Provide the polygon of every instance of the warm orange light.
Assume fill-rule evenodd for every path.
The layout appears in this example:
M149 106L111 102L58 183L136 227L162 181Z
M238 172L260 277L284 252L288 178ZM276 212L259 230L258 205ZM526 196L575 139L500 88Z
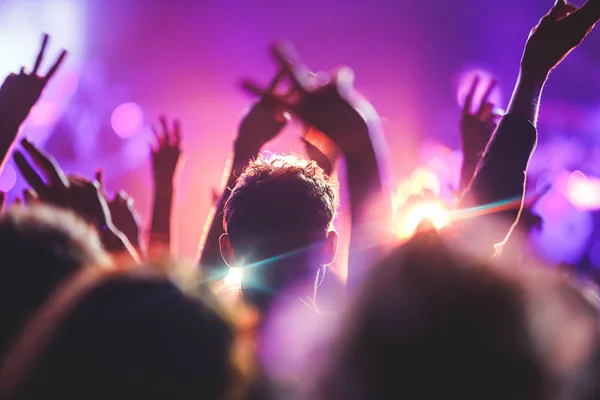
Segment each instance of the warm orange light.
M449 223L449 215L447 210L440 202L426 202L428 203L419 204L408 210L405 216L399 219L396 230L396 234L399 239L405 239L409 238L414 234L420 223L424 220L429 220L436 229L440 229Z

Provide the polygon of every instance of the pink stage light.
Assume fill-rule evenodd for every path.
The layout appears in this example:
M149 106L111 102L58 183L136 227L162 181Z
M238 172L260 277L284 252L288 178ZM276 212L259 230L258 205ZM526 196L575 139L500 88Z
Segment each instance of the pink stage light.
M600 179L596 178L589 178L580 171L575 171L568 176L567 183L567 197L573 206L581 210L589 210L600 209Z
M137 103L125 103L118 106L113 112L111 118L111 125L115 133L122 138L129 138L139 132L142 127L144 118L142 109Z
M17 179L17 175L15 170L10 164L6 164L0 175L0 190L4 192L8 192L15 186Z

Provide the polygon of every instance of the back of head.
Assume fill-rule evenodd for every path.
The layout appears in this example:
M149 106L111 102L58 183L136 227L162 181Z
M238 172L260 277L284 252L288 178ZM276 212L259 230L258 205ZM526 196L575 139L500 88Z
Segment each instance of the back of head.
M452 250L436 233L430 232L417 235L403 246L398 248L374 267L348 316L348 322L322 386L324 399L346 399L396 398L427 399L456 398L465 399L545 399L554 388L550 384L553 374L534 326L539 326L539 313L531 313L530 295L517 274L509 273L498 268L475 263ZM544 304L542 311L554 315L553 305ZM553 332L555 327L544 323L542 331Z
M331 228L336 212L336 199L334 186L322 169L314 162L295 155L279 156L275 155L267 159L258 159L250 163L238 180L224 209L224 226L237 260L246 265L258 263L256 267L243 275L248 279L252 279L252 275L264 284L276 290L296 280L315 275L319 265L310 260L310 249L318 245L326 239Z
M47 309L58 319L41 317L38 321L46 321L40 325L31 324L31 331L45 332L42 337L46 342L33 357L27 356L32 343L21 342L9 359L21 377L19 386L13 388L11 398L36 399L48 398L75 399L222 399L234 383L232 362L234 336L233 329L213 307L198 298L190 298L168 280L145 274L120 274L104 281L74 296L68 302L60 301ZM22 368L22 359L34 360L27 368Z
M0 219L0 253L3 265L0 274L0 323L2 330L0 337L0 352L4 349L21 325L55 288L59 283L84 266L90 264L98 265L104 263L107 256L95 231L72 213L44 206L35 206L26 208L13 208L3 213Z

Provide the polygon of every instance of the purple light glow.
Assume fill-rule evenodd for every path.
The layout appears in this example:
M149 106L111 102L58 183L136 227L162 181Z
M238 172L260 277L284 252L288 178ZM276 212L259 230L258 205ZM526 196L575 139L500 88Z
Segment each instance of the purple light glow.
M15 186L17 179L17 175L15 170L10 164L6 164L3 169L0 175L0 190L4 192L8 192Z
M111 125L115 133L122 138L128 138L136 134L142 127L144 118L142 109L137 103L124 103L117 107L113 112L111 118Z

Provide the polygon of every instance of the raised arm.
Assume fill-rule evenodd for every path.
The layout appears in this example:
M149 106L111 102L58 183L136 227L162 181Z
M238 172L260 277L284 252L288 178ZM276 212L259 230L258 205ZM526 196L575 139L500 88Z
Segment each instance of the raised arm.
M122 190L117 193L112 200L110 200L105 188L104 180L102 171L98 170L95 176L95 180L99 184L101 193L106 200L109 209L112 222L117 229L125 235L131 244L136 250L140 256L144 255L145 249L141 237L141 219L134 206L134 199ZM27 198L27 192L25 192L25 198Z
M10 74L5 80L0 89L0 154L2 158L0 166L1 171L8 159L10 151L17 137L20 127L41 95L48 82L56 73L66 56L67 52L63 50L55 62L45 76L40 75L39 70L44 57L45 51L49 41L49 37L46 33L43 37L41 49L36 58L34 66L31 72L26 72L23 66L18 74Z
M480 84L480 77L476 76L473 81L470 89L465 99L460 122L460 128L463 159L461 170L459 189L459 193L463 193L468 187L474 175L476 168L497 125L498 116L494 112L494 104L489 101L490 96L497 84L497 80L491 80L478 106L473 111L473 104L474 98Z
M174 230L172 226L173 216L173 201L176 193L177 183L177 171L181 163L181 129L179 121L175 120L170 128L165 116L160 117L161 128L153 128L156 140L153 146L151 155L154 187L154 198L149 240L148 248L150 253L174 252L172 239Z
M371 104L353 88L354 74L349 68L341 68L331 73L329 83L324 86L318 86L309 70L299 59L289 45L280 45L274 47L274 54L279 63L287 72L292 81L293 89L287 96L270 96L281 106L293 113L307 124L324 133L341 151L345 159L352 218L348 275L348 282L351 287L358 282L371 261L378 258L382 243L388 243L391 236L391 197L386 179L388 171L388 149L379 122L379 118ZM246 88L256 93L265 93L252 82L246 82Z
M33 190L30 195L35 196L37 200L58 207L71 210L97 229L107 251L114 253L125 253L131 256L134 260L139 261L139 256L125 235L116 228L113 224L107 202L102 192L99 182L73 176L67 176L55 160L26 139L21 140L24 152L15 151L14 158L18 168L25 179L31 186ZM31 164L25 156L26 153L31 160ZM35 167L41 171L41 175L37 172Z
M206 223L205 229L199 250L199 264L208 271L218 274L225 272L228 268L221 256L219 245L219 238L225 233L223 227L223 210L230 194L230 190L235 184L236 179L251 160L259 156L260 151L263 146L278 135L286 124L286 120L281 110L269 99L263 98L253 106L241 122L238 133L233 145L233 151L224 172L226 182L222 193L212 210ZM274 91L281 77L281 73L271 83L269 91Z
M507 112L500 122L489 143L471 184L461 204L462 208L478 208L467 226L485 227L492 218L496 228L487 231L482 245L490 245L505 241L518 221L519 214L522 206L527 166L537 141L536 125L541 97L545 83L550 73L573 49L579 45L594 26L600 17L600 0L590 0L579 9L566 3L562 0L558 0L550 11L532 30L525 47L522 58L519 75Z

